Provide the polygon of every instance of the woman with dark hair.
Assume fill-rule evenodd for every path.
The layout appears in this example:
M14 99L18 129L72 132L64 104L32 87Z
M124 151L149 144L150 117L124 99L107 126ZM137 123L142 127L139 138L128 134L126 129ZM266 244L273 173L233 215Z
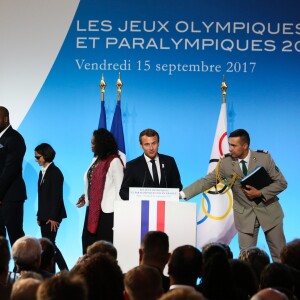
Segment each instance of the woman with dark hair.
M58 167L53 162L56 153L50 144L42 143L35 148L35 158L39 165L43 167L39 174L38 185L38 203L37 222L40 227L42 237L48 238L53 244L55 248L55 260L60 270L68 270L67 265L60 251L56 245L55 241L58 229L62 219L67 217L63 199L63 186L64 178L62 173Z
M85 190L85 194L80 197L77 203L77 207L81 207L87 204L85 220L83 229L82 238L83 253L85 254L88 246L99 240L104 240L113 242L113 228L114 202L121 199L119 195L120 187L123 179L124 169L123 164L118 154L118 146L112 134L105 129L102 128L94 131L91 141L94 158L90 166L84 176Z

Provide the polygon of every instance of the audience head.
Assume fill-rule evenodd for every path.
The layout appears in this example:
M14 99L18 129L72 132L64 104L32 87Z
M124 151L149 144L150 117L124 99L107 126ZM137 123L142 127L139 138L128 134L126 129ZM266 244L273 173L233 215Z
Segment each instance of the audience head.
M273 288L278 289L283 292L284 291L285 291L290 294L294 292L294 288L293 277L291 272L288 266L280 263L275 262L268 265L264 268L261 274L260 283L260 287L261 289L268 288Z
M52 272L52 271L54 268L55 260L54 262L55 249L53 243L47 238L40 238L39 241L41 245L42 251L41 256L41 260L40 269L48 271L48 272Z
M300 271L300 239L294 239L294 240L286 244L288 245L284 246L280 254L281 262L290 266Z
M203 295L209 299L231 299L236 297L236 290L232 273L226 251L223 247L215 245L208 249L205 256L205 260L203 262L203 267L202 280L200 286L200 290L203 294Z
M169 249L169 240L168 236L165 232L157 231L149 231L145 236L142 242L141 247L139 250L140 259L140 264L144 265L145 264L154 266L158 268L163 272L163 270L168 261L170 256Z
M201 277L202 269L202 254L200 250L193 246L189 245L185 245L176 248L173 252L171 256L168 264L170 280L171 284L181 284L190 285L195 287L198 278Z
M0 236L0 283L5 281L7 277L9 265L10 258L10 254L8 242L5 237Z
M13 244L12 249L12 256L16 266L18 272L32 270L38 270L40 266L41 260L41 255L42 249L39 240L33 237L25 236L24 236L20 238Z
M107 254L97 253L92 256L77 267L76 270L72 270L72 274L77 274L82 277L85 281L87 285L89 293L89 300L99 300L97 299L106 300L116 300L122 299L123 295L124 286L123 281L123 274L116 260Z
M95 255L93 254L100 253L107 254L114 258L115 259L117 259L117 250L111 242L103 240L101 240L94 242L92 245L88 246L87 251L87 255L90 256Z
M233 252L231 250L230 246L226 244L222 243L220 243L221 247L222 245L225 250L228 258L229 259L233 259Z
M253 296L252 295L251 300L288 300L288 297L284 294L275 289L269 288L265 288L267 289L263 289L258 292Z
M156 268L149 266L145 265L141 265L134 268L127 272L124 279L124 289L125 287L124 295L125 300L155 300L159 298L163 293L162 280L160 272Z
M254 271L256 275L258 281L260 281L260 275L265 266L269 264L270 263L270 259L267 253L263 250L257 247L251 247L247 249L242 251L239 256L238 259L248 262Z
M205 300L205 297L200 293L195 290L192 290L184 288L176 288L169 291L169 292L164 294L159 300Z
M230 259L229 262L235 286L240 295L245 295L247 299L255 294L258 290L258 282L255 274L253 270L249 264L247 262L236 259Z
M203 246L202 251L203 258L203 262L205 262L208 258L217 253L220 253L225 254L228 259L229 259L228 255L230 256L230 253L228 254L228 250L223 246L225 245L217 242L212 242Z
M34 278L27 277L29 278L21 278L14 282L12 288L10 300L34 300L38 298L36 296L38 288L42 281Z
M66 271L64 271L44 281L39 287L37 293L37 300L65 300L69 299L76 300L88 300L88 292L86 284L84 280L78 276L72 276Z

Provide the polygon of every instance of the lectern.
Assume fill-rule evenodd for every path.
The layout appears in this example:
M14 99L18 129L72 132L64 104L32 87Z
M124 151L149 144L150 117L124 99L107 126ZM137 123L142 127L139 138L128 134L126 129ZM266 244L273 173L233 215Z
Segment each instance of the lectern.
M114 217L114 245L118 251L118 262L124 273L139 264L139 255L138 251L140 247L142 239L149 230L158 230L166 232L169 236L170 252L177 247L183 245L188 244L196 246L196 203L179 202L178 195L178 189L172 189L160 188L156 189L150 188L135 188L130 190L130 201L115 201Z

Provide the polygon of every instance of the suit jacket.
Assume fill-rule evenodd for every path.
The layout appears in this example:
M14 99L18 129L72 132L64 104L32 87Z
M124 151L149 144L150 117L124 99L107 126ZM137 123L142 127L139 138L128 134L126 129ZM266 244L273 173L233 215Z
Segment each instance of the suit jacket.
M124 177L121 187L120 191L120 195L123 200L129 200L129 187L156 187L154 183L151 175L146 161L144 155L142 155L127 163L126 165ZM161 172L161 178L160 182L159 187L170 188L177 188L182 189L182 185L179 172L175 161L173 157L161 154L158 153Z
M42 180L42 172L40 171L38 183L38 206L37 219L40 221L46 221L50 219L59 222L61 222L62 219L67 217L63 199L63 182L64 180L63 175L58 167L56 167L53 162L47 169Z
M251 151L248 172L249 173L258 166L263 166L269 174L273 181L270 185L263 188L261 190L263 196L260 202L251 201L247 199L241 188L240 181L237 179L232 187L233 197L233 208L235 225L238 231L251 234L253 231L255 219L257 218L264 231L266 231L281 223L284 215L281 207L279 203L277 195L287 187L287 182L269 154L264 152ZM202 192L210 188L216 184L216 173L215 170L203 178L198 180L183 190L187 200ZM235 173L241 178L244 176L239 165L239 161L230 156L222 159L220 166L220 174L222 178L229 181Z
M23 160L26 150L26 146L23 138L20 133L19 133L10 126L5 132L0 139L0 202L23 202L27 198L26 191L25 183L22 176L22 166Z

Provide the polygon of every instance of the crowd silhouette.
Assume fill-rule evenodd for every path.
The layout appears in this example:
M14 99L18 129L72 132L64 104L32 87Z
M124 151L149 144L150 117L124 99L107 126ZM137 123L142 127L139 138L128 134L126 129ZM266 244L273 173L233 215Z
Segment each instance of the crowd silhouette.
M211 300L231 299L236 300L247 300L284 299L295 300L300 299L300 239L296 239L286 244L280 254L281 262L271 262L267 253L261 249L254 247L243 252L238 257L234 258L229 246L221 243L211 243L204 246L201 250L191 245L183 245L169 252L169 238L166 233L158 231L149 231L145 236L138 251L140 258L136 266L124 274L118 263L117 256L118 252L112 243L104 240L96 242L87 249L87 253L81 257L71 269L53 273L53 269L55 252L50 240L46 238L37 239L33 237L25 236L15 242L10 253L8 241L5 237L0 237L0 299L5 300L31 299L44 300L58 300L62 299L83 300L166 300L175 299L200 300L204 299ZM13 259L15 270L9 270L9 259Z

